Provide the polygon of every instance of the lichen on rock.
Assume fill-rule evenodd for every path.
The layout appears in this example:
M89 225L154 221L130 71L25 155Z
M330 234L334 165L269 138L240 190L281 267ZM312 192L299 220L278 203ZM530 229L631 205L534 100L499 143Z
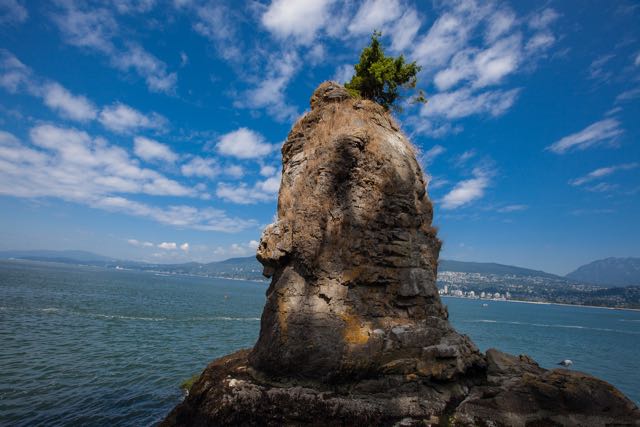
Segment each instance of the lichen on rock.
M467 336L457 333L448 322L448 312L439 297L436 286L438 256L441 244L432 225L433 209L414 149L386 110L372 101L352 99L341 85L325 81L311 96L311 111L295 123L282 150L283 167L276 222L265 229L256 255L270 280L259 339L252 350L241 351L212 362L192 388L187 398L166 419L163 425L446 425L605 425L609 423L640 425L638 408L611 385L587 375L564 370L545 371L527 356L514 357L492 349L483 355Z

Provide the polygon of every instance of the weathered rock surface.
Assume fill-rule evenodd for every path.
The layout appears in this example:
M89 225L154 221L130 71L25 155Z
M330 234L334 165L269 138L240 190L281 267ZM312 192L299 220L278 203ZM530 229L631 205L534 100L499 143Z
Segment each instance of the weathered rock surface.
M639 409L611 385L587 375L567 370L544 370L526 356L515 357L491 349L484 356L466 336L457 333L448 322L448 313L439 298L435 284L440 243L431 224L433 212L414 150L387 112L374 102L352 99L342 87L327 81L312 94L310 111L294 125L282 149L283 171L276 222L265 229L257 254L267 276L272 278L262 319L259 339L253 350L244 350L212 362L192 388L186 400L172 411L162 425L502 425L506 426L567 425L640 425Z

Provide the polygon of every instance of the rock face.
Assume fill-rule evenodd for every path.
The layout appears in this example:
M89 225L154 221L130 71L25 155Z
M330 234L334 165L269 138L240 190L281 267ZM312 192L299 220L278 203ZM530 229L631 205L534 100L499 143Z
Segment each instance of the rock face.
M484 356L467 337L453 330L435 285L440 242L432 225L433 207L426 194L424 178L413 149L388 113L374 102L352 99L342 86L327 81L311 97L311 111L296 123L282 149L283 169L276 222L265 229L256 255L271 279L258 342L251 351L244 350L212 362L192 388L186 400L174 409L162 425L447 425L601 425L614 424L640 425L639 409L611 385L584 374L565 370L546 371L526 356L515 357L491 349Z

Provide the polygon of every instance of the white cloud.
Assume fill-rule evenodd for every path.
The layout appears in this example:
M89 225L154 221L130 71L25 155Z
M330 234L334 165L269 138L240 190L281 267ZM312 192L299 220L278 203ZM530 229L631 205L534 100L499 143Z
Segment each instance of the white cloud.
M12 93L24 92L42 99L45 105L58 113L65 118L80 121L87 121L95 119L97 114L97 108L89 99L81 95L75 95L58 83L44 80L33 75L32 71L11 53L0 48L0 86Z
M348 27L348 31L355 35L370 34L375 30L381 30L388 22L396 20L401 15L401 6L399 0L367 0L362 3L353 19Z
M234 102L234 106L242 108L261 109L266 109L268 114L280 121L292 120L298 115L298 111L296 107L288 103L285 93L286 88L300 66L300 62L296 54L292 52L282 53L270 55L264 68L268 71L260 77L256 86L246 91Z
M224 173L229 176L235 178L239 178L243 176L244 174L244 169L242 166L238 165L229 165L224 168Z
M305 59L310 65L315 66L319 64L325 60L327 52L326 51L325 46L319 43L316 43L308 50L305 56Z
M474 178L469 179L458 182L451 191L444 196L441 205L443 209L455 209L463 206L483 197L486 189L490 183L490 176L485 172L477 168L474 171Z
M157 247L164 250L176 250L177 248L177 246L175 242L163 242L159 244L158 243Z
M445 147L442 146L438 144L436 144L428 150L422 155L422 159L425 164L427 165L433 162L434 159L445 152L446 151Z
M467 162L471 159L476 156L477 153L475 149L465 150L462 154L459 155L455 161L456 168L457 167L461 167L465 166Z
M243 54L243 50L241 46L241 39L237 34L233 24L232 13L220 4L204 4L195 8L195 22L192 26L196 32L205 37L212 42L218 53L226 60L232 60L237 61L241 59Z
M432 68L444 66L455 52L459 52L466 43L470 33L478 22L471 21L465 22L465 18L454 13L443 13L435 22L424 37L417 42L412 56L418 61L418 63L426 68Z
M519 34L499 40L487 49L479 51L472 49L463 50L454 56L449 67L438 72L434 78L436 86L441 90L446 90L464 80L470 80L472 87L479 88L500 83L503 78L516 70L520 61L521 43Z
M517 19L515 13L508 9L501 9L489 16L486 30L485 31L485 41L488 43L493 43L502 36L509 33L515 26Z
M182 251L187 252L189 251L190 247L189 243L185 242L179 246Z
M269 165L265 165L260 168L260 174L263 176L269 177L274 175L277 173L277 169L273 166Z
M151 161L160 160L171 163L176 161L178 157L168 146L152 139L144 137L134 137L134 151L137 156L147 161Z
M138 13L142 13L150 11L155 6L156 0L113 0L113 3L119 13L124 14Z
M220 168L215 159L211 158L205 158L198 156L196 156L189 161L181 166L181 171L183 175L190 177L196 176L199 177L212 178L220 173Z
M219 246L213 250L214 254L220 257L230 257L245 256L249 255L254 254L259 244L256 240L252 240L247 243L234 243L226 247Z
M111 62L115 68L124 71L133 70L139 75L145 79L148 89L153 92L170 93L175 92L175 88L177 81L177 73L168 73L166 64L147 51L137 44L130 44L127 48L111 56Z
M13 25L22 23L27 20L29 15L27 9L19 1L15 0L2 0L0 3L0 25L13 24Z
M219 183L217 187L216 194L218 197L229 202L240 204L254 204L262 202L269 202L275 200L279 190L281 178L280 173L261 181L257 181L252 187L245 183L234 184L224 183Z
M265 142L264 137L256 132L246 128L240 128L221 136L216 146L217 151L222 155L231 156L242 159L260 158L268 155L274 150L274 146Z
M624 132L619 121L611 118L599 121L592 124L581 131L562 138L546 148L546 149L558 154L562 154L571 149L583 150L597 144L611 143Z
M143 129L161 130L165 128L168 122L166 118L154 112L146 115L131 107L121 103L117 103L110 106L104 107L100 113L98 119L102 125L111 130L118 133L128 133Z
M507 213L514 212L523 211L528 209L528 206L523 204L511 204L513 205L508 205L498 208L497 211L501 213Z
M289 0L273 0L267 8L261 19L263 25L275 36L281 39L291 39L302 44L309 44L315 39L317 32L323 28L327 22L330 16L329 7L335 0L315 0L311 1Z
M452 92L447 92L439 93L431 97L428 104L424 105L421 109L421 115L428 117L455 119L465 117L476 114L488 114L495 117L503 114L512 106L519 92L519 89L489 91L478 93L467 88L463 88Z
M421 116L430 118L427 122L417 121L413 123L416 132L438 137L461 130L460 126L453 125L449 122L473 115L488 114L496 117L506 112L515 102L520 89L512 88L483 89L491 86L504 85L508 77L520 72L529 72L535 68L535 64L556 41L551 26L558 16L554 10L547 8L525 18L519 17L508 5L500 5L494 2L478 2L474 0L436 3L436 8L440 8L440 15L426 32L417 38L411 57L424 67L420 77L432 80L440 92L430 96L429 103L421 107Z
M606 82L613 76L612 72L607 70L606 65L616 56L613 54L605 54L607 55L602 55L592 61L590 65L588 70L590 79L597 80L602 82Z
M558 19L560 15L552 8L545 8L539 12L534 14L530 17L529 24L530 27L537 30L543 30L548 29L549 26Z
M131 158L126 151L119 147L111 145L103 138L92 138L85 132L70 128L63 128L50 125L39 125L30 130L31 141L36 148L32 148L23 143L16 143L15 139L5 138L0 147L0 193L20 197L55 197L70 201L88 204L97 198L120 193L191 197L197 196L197 192L153 170L140 167L135 159Z
M136 239L128 239L127 241L130 245L138 247L146 247L148 248L156 246L152 243L147 241L140 241Z
M43 88L43 100L46 105L52 109L60 112L62 116L75 120L82 121L86 121L95 119L97 114L97 110L94 104L84 96L74 95L57 83L48 83Z
M353 64L343 64L337 68L332 79L337 82L343 84L350 81L353 76L355 72Z
M110 211L119 212L130 215L153 219L158 222L180 228L187 228L205 231L211 231L233 233L258 226L255 220L246 220L234 217L230 217L222 210L211 208L200 209L192 206L178 205L159 207L152 206L116 196L110 196L92 201L90 206Z
M640 97L640 87L635 87L637 88L630 89L623 92L616 96L616 102L627 101Z
M52 19L59 29L66 43L77 47L94 49L99 52L106 53L110 53L115 49L110 40L118 31L117 24L111 13L106 8L95 8L85 11L78 8L72 2L67 2L60 13L52 15Z
M132 70L144 79L150 91L155 92L174 93L177 80L177 74L168 72L166 64L147 51L135 42L122 40L119 26L111 11L103 7L96 7L83 9L73 2L60 2L60 10L50 16L59 29L66 43L78 47L94 51L107 57L111 66L122 71ZM136 5L127 2L127 6L140 10L140 4L145 7L145 2L141 2Z
M15 93L28 86L31 70L20 61L10 52L4 49L0 49L0 86L11 93Z
M602 182L595 185L589 186L584 189L588 190L586 191L603 193L607 192L611 192L619 187L617 184L611 184L604 182Z
M86 205L96 208L151 219L160 223L180 228L187 228L208 231L234 232L257 226L257 222L228 216L222 209L200 208L184 205L174 205L158 207L128 199L119 195L124 193L162 196L195 197L199 193L150 169L141 168L122 148L110 145L103 139L90 137L86 132L49 125L41 125L33 128L30 133L35 148L31 148L7 132L0 133L0 194L24 198L44 198L51 197Z
M601 178L612 174L618 171L636 169L640 164L633 162L635 163L628 163L622 164L606 167L599 168L594 170L583 176L569 181L569 185L570 184L574 186L579 186L584 184Z
M539 12L532 15L529 20L529 27L534 30L534 34L530 38L525 47L525 52L530 55L538 54L542 53L551 47L555 43L556 38L549 27L559 18L559 14L552 8L546 8Z
M391 30L386 32L391 36L392 41L390 49L396 52L401 52L410 46L415 38L420 28L421 24L419 17L415 10L409 8L393 25Z
M634 61L634 65L636 66L640 66L640 51L636 56Z
M13 146L15 147L19 146L20 142L20 140L12 134L8 132L4 131L0 131L0 146L9 147Z

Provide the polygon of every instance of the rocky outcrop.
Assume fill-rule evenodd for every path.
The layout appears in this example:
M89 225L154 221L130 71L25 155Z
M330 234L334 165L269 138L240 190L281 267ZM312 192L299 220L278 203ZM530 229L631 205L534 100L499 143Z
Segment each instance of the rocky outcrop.
M164 425L498 425L598 425L617 424L640 425L638 407L610 385L591 376L566 370L546 371L526 356L513 357L492 349L482 355L469 338L456 332L449 323L447 310L439 298L435 284L440 243L432 224L433 207L426 193L424 178L413 149L385 109L370 101L352 99L342 86L330 82L322 84L311 97L311 111L296 123L282 149L283 171L276 222L264 230L257 255L267 277L272 277L262 318L260 336L254 348L229 355L210 364L190 391L189 396L164 420Z

